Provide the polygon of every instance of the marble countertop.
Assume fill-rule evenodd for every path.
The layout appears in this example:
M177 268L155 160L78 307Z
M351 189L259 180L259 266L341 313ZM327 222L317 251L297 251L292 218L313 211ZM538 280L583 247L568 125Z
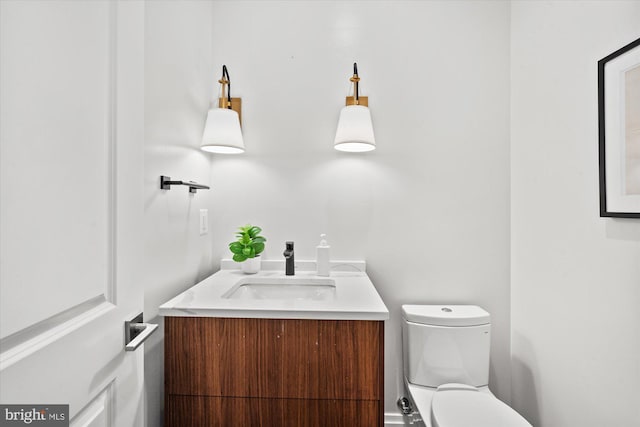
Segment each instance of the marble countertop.
M263 261L261 272L249 276L236 268L235 262L223 260L221 270L160 306L159 314L163 316L188 317L270 318L285 319L358 320L385 320L389 318L388 310L365 271L365 262L331 262L331 277L320 277L315 274L315 263L310 261L296 262L296 276L284 276L284 261ZM266 299L228 298L241 283L262 281L269 282L287 283L287 279L311 283L332 283L331 293L330 297L316 300L306 299L270 297Z

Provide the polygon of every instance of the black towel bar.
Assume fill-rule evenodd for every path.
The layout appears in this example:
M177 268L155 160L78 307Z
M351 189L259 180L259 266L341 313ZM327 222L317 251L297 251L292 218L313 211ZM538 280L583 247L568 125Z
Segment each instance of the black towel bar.
M189 187L189 193L195 193L199 189L210 189L210 187L205 185L200 184L192 181L171 181L171 178L167 176L160 176L160 188L164 190L170 190L172 185L184 185Z

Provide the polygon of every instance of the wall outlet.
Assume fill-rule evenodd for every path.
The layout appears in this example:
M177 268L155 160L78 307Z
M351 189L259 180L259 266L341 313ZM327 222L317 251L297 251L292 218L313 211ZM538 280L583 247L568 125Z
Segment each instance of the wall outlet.
M208 209L200 209L200 216L199 227L200 235L204 235L208 233Z

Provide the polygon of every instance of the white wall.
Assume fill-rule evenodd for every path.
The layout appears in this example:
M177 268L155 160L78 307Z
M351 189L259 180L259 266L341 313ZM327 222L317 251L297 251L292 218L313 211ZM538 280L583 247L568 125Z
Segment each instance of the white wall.
M534 425L551 427L640 426L640 283L640 224L638 220L604 219L598 216L597 61L640 36L640 2L592 1L518 1L512 3L511 59L512 85L511 207L512 211L512 402Z
M396 412L395 399L402 394L400 311L401 303L473 303L485 307L493 315L491 385L500 397L509 400L509 4L505 2L460 1L325 2L309 1L214 1L213 66L228 65L234 96L243 97L243 127L247 152L237 157L214 156L212 174L213 258L229 257L227 247L237 226L250 222L261 226L268 241L265 258L281 259L285 240L296 241L296 259L314 259L319 233L328 233L333 259L366 259L370 276L392 314L386 326L386 412ZM363 95L368 95L379 149L369 154L353 155L336 152L332 145L339 112L348 90L353 61L358 61Z
M167 175L179 180L192 180L206 184L211 183L211 159L199 147L204 121L217 77L213 75L211 56L212 3L203 1L146 1L145 42L145 197L145 319L162 325L162 318L156 317L159 305L213 273L212 250L212 234L199 236L199 209L208 209L211 222L212 190L202 190L193 195L184 187L174 187L169 191L159 190L159 175ZM163 328L145 343L145 379L147 391L147 426L160 426L163 406Z

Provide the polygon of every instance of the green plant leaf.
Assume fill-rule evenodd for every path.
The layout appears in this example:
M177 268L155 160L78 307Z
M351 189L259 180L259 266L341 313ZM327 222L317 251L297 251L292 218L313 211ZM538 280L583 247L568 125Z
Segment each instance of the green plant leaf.
M250 257L251 251L252 253L252 248L249 246L247 246L242 249L242 255L246 257Z
M243 245L247 245L251 243L251 237L250 239L249 235L243 235L241 239L239 240Z
M264 237L260 236L253 238L253 242L254 244L258 243L262 243L266 242L266 239Z
M252 226L248 231L248 233L252 239L258 236L262 230L261 228L256 226Z
M233 256L233 260L237 262L242 262L246 260L247 258L247 257L241 254L234 254Z
M239 254L242 253L242 250L244 246L241 243L237 242L233 242L229 244L229 248L231 252L235 254Z
M265 247L264 243L260 242L259 243L255 243L252 245L255 253L255 255L257 255L263 252Z

